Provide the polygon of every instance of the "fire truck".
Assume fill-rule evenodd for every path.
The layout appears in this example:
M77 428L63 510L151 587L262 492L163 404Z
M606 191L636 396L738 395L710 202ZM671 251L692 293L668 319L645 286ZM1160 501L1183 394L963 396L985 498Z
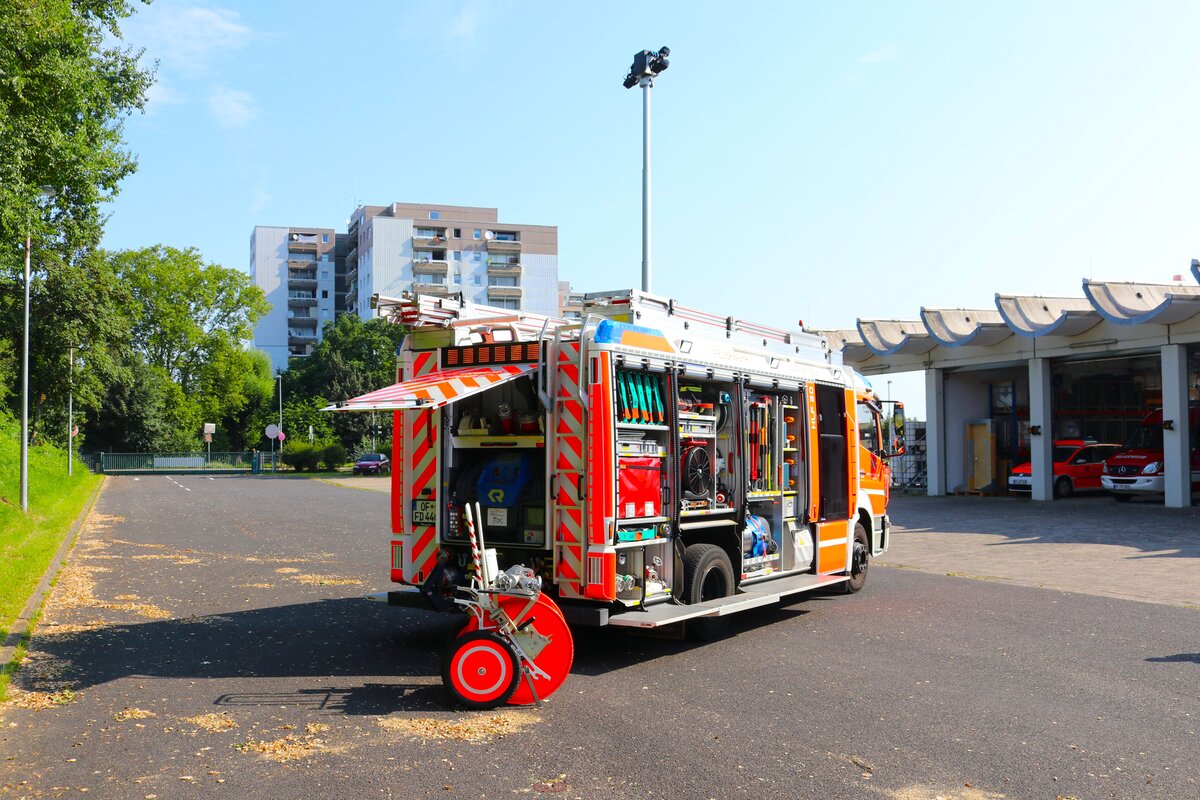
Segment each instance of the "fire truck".
M393 411L390 566L397 589L373 597L389 604L465 614L466 622L443 654L442 679L453 698L471 709L540 702L564 683L574 658L570 625L623 626L641 629L708 625L721 617L817 590L861 590L871 561L889 548L889 457L902 452L903 406L885 406L823 337L706 313L649 293L629 290L585 295L582 319L564 320L476 305L455 298L423 295L372 298L380 314L409 329L398 352L397 384L329 407L334 411Z

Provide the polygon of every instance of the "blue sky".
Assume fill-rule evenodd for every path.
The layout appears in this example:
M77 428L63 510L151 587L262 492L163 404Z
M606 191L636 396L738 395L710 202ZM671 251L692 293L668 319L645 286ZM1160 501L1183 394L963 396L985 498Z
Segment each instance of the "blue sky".
M1200 253L1196 224L1200 207L1200 47L1200 3L675 2L598 4L480 0L343 4L323 2L158 2L125 23L126 39L160 64L147 112L128 120L125 137L141 164L112 205L104 245L120 249L161 243L199 248L208 260L245 270L254 224L343 227L356 203L422 202L499 207L502 221L559 225L561 277L583 291L637 286L640 282L641 96L620 85L635 50L669 45L671 66L653 89L653 290L694 306L779 326L852 327L857 317L916 319L921 307L992 307L995 292L1079 296L1082 277L1167 282ZM923 414L920 377L896 376L891 391Z

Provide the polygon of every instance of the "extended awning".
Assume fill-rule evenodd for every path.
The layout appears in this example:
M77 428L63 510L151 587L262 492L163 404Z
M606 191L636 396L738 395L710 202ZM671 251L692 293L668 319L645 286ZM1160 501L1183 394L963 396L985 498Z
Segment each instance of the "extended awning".
M502 384L532 372L537 366L531 363L459 368L434 372L329 406L323 410L340 411L364 411L418 409L436 409Z

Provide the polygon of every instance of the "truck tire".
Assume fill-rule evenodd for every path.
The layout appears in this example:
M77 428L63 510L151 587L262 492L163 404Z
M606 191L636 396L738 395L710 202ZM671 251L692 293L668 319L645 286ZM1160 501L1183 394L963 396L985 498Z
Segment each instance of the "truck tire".
M688 546L683 555L684 585L684 600L688 605L732 595L735 587L733 568L728 556L722 548L712 544L701 543Z
M855 593L861 590L865 584L867 576L870 548L868 535L866 529L860 521L855 523L849 578L844 584L846 593Z
M1120 503L1124 503L1132 500L1132 495L1125 493L1113 493L1112 496L1114 500Z

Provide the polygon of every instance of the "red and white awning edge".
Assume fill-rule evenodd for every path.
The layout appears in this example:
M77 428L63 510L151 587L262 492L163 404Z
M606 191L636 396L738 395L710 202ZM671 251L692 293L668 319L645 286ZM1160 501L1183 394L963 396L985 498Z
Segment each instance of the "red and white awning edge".
M456 368L434 372L325 407L323 411L382 411L436 409L515 379L532 371L537 365L529 363Z

